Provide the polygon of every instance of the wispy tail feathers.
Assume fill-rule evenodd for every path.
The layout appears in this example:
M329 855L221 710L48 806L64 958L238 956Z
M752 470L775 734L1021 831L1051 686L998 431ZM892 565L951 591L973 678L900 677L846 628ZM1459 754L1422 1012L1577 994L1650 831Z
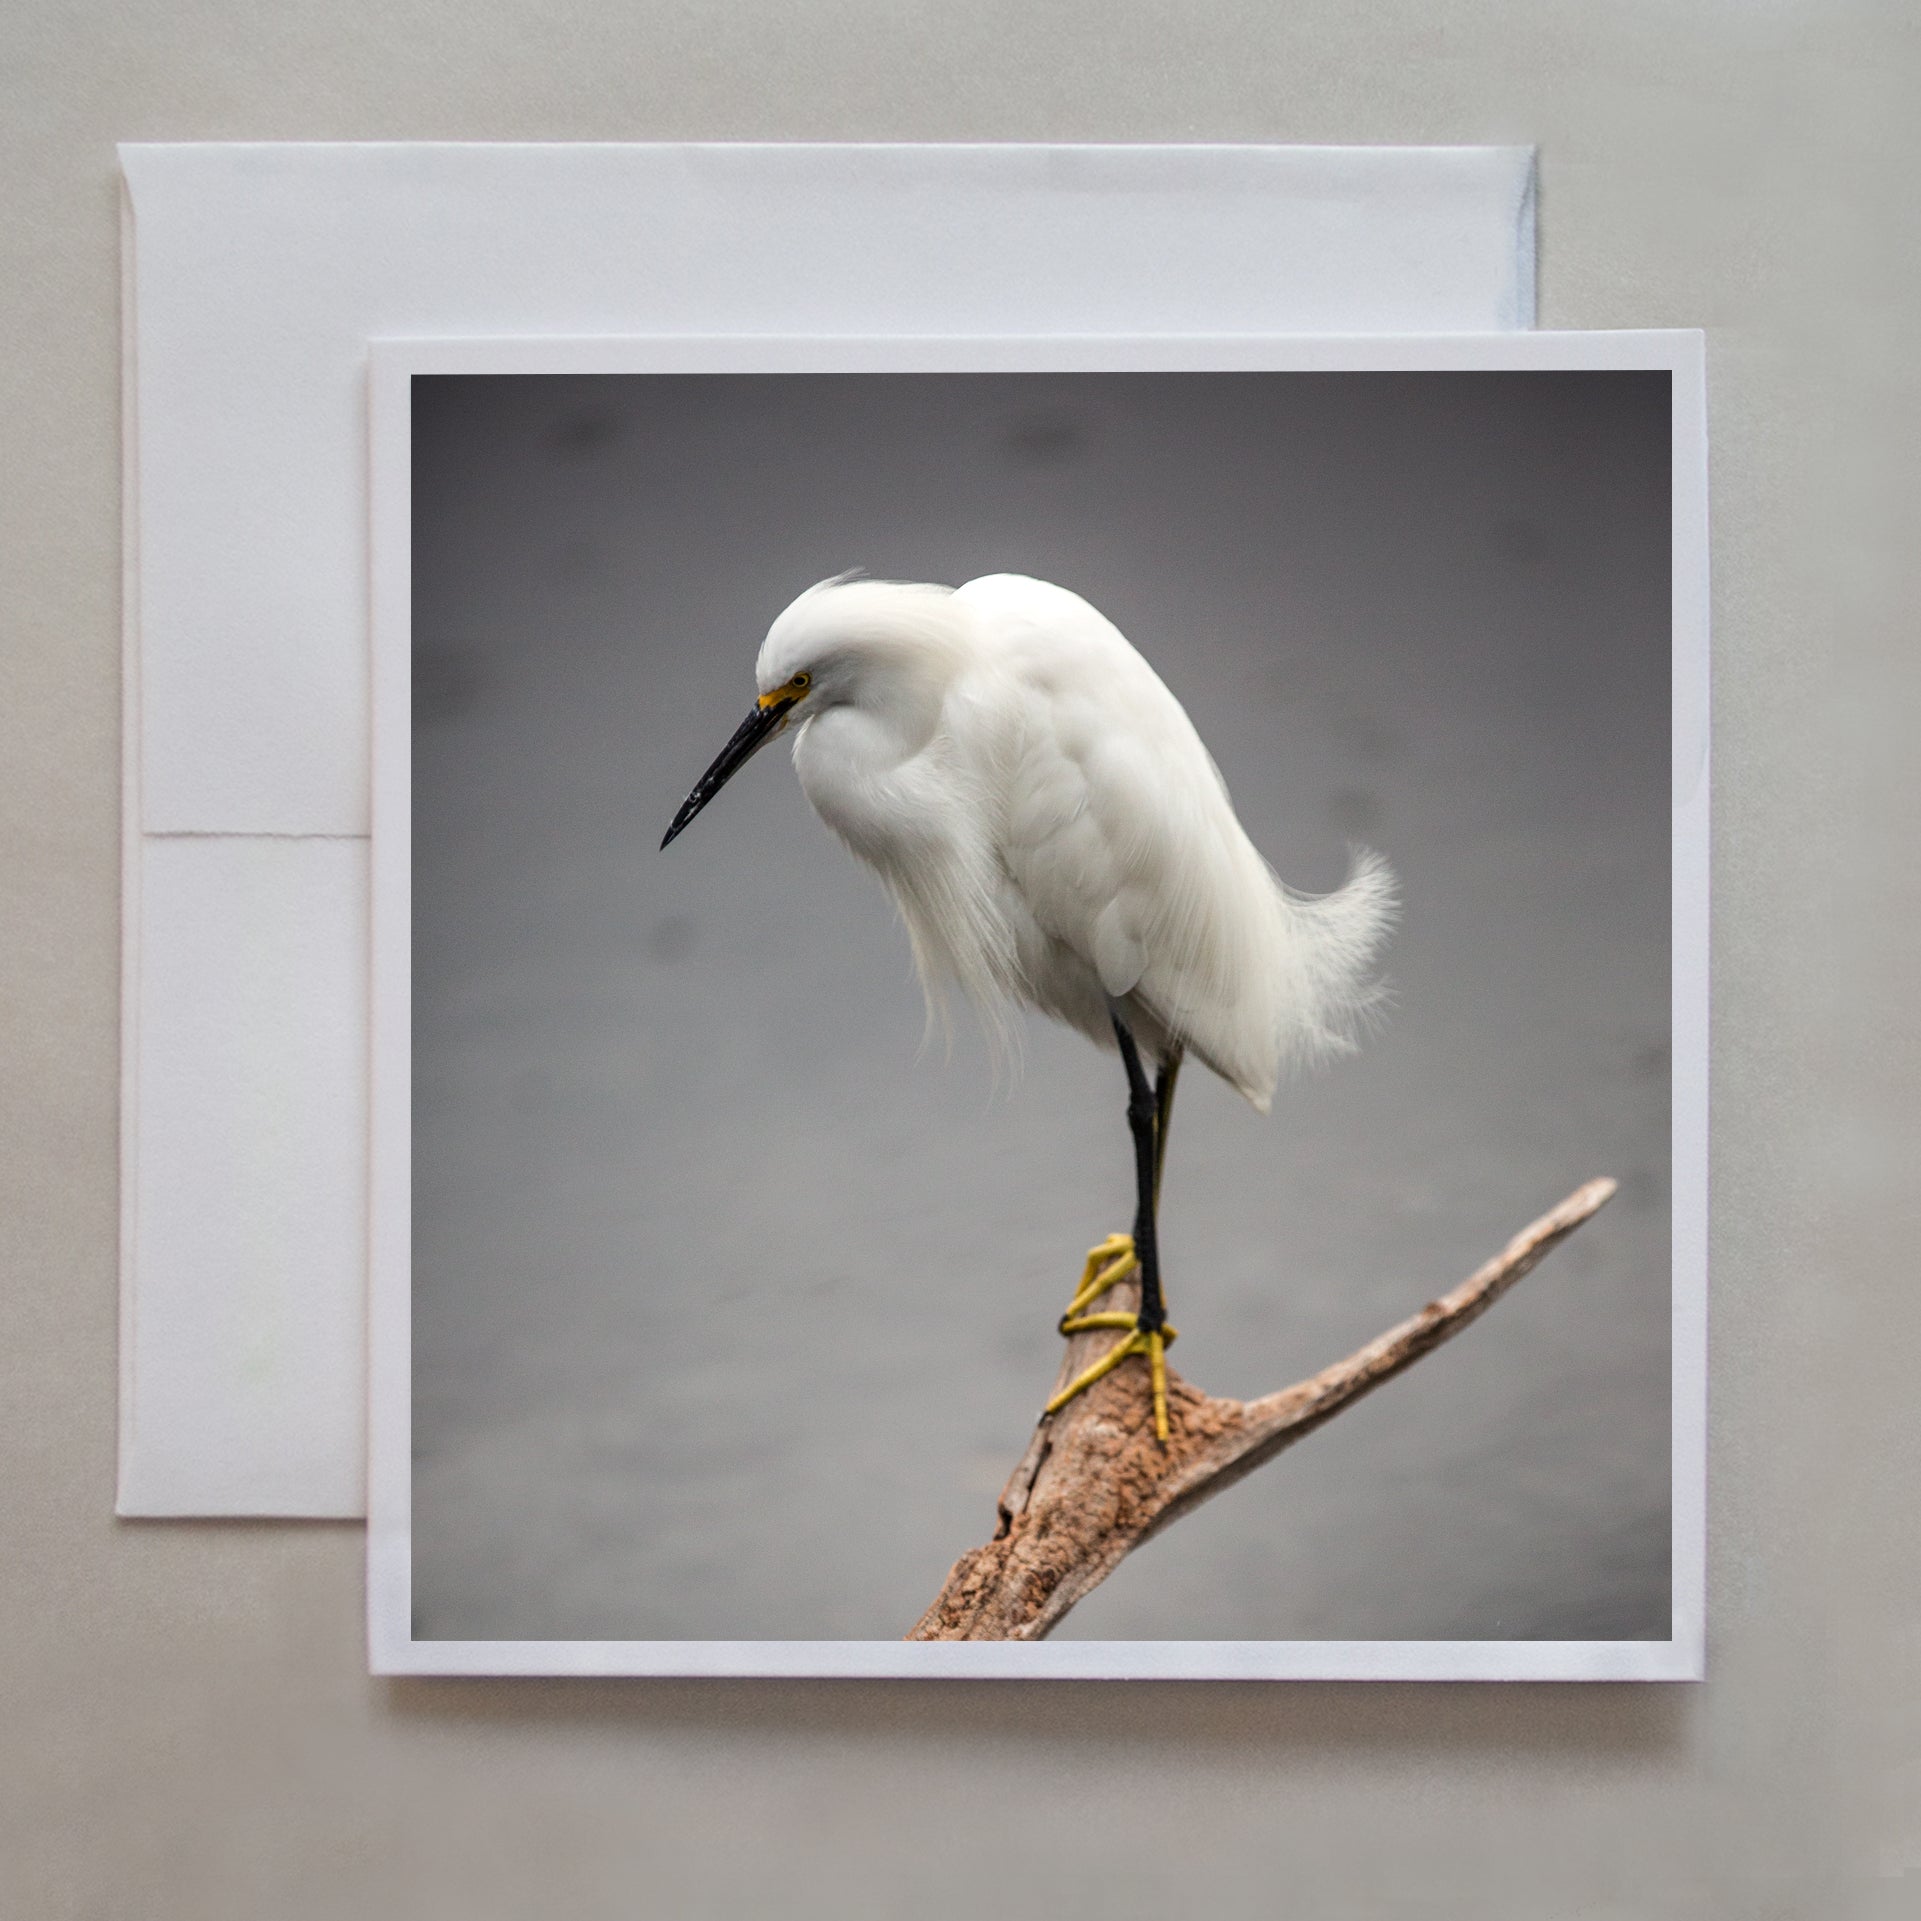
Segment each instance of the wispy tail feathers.
M1351 1051L1374 1023L1388 1000L1388 986L1372 969L1399 910L1396 878L1384 858L1367 849L1355 848L1347 882L1335 892L1319 897L1299 895L1274 881L1291 936L1288 944L1294 972L1291 1014L1282 1048L1282 1066L1308 1066Z

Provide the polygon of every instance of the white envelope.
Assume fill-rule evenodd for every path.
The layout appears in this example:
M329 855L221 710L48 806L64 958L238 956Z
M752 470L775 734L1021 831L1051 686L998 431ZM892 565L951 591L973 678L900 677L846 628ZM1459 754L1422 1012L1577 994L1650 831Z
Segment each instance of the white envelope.
M364 1513L368 731L365 367L368 337L769 333L843 335L1484 332L1532 325L1534 171L1529 149L940 146L131 145L120 149L125 180L126 716L123 1020L120 1514L353 1517Z

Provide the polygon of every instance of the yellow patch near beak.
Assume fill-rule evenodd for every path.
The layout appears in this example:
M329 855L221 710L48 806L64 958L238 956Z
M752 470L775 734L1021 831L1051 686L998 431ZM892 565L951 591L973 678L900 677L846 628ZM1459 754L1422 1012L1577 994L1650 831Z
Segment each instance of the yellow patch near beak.
M810 673L801 672L774 690L757 697L757 706L763 712L779 712L799 702L811 690L812 678Z

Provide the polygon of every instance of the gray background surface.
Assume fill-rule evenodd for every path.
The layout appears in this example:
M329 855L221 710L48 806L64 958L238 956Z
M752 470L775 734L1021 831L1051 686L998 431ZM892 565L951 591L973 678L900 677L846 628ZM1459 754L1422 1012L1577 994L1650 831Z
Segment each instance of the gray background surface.
M1582 1921L1906 1921L1921 1872L1921 1531L1916 1528L1916 1046L1911 957L1921 932L1911 720L1921 693L1912 548L1917 454L1916 35L1903 4L1490 4L1488 0L1162 4L891 5L480 0L456 20L435 3L82 0L0 16L0 317L1 469L0 992L0 1529L0 1907L30 1917L491 1916L1260 1912ZM370 1683L360 1628L361 1528L113 1521L120 582L115 138L429 137L1541 140L1544 325L1708 327L1717 623L1710 1678L1703 1687ZM1030 1089L1073 1071L1036 1060Z
M1668 382L1664 374L439 378L415 407L415 1631L428 1638L873 1637L903 1633L962 1548L983 1537L1059 1355L1051 1328L1090 1241L1132 1217L1119 1062L1033 1022L1021 1080L999 1099L977 1035L917 1060L923 1012L887 902L799 801L784 747L767 752L667 854L658 833L752 696L752 655L769 618L806 582L850 564L903 579L1023 571L1082 588L1151 655L1212 746L1255 841L1297 886L1333 886L1356 834L1387 851L1403 879L1404 918L1387 960L1397 1008L1360 1059L1283 1089L1267 1123L1198 1068L1184 1083L1163 1216L1182 1370L1214 1390L1252 1396L1313 1372L1438 1294L1584 1177L1616 1173L1622 1198L1483 1329L1126 1564L1063 1630L1076 1636L1665 1638L1668 1632Z

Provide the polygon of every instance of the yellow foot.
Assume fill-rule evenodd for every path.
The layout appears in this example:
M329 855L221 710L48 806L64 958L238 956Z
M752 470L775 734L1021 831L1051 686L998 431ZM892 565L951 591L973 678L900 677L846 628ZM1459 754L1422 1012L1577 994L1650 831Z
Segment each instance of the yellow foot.
M1132 1235L1115 1233L1089 1251L1078 1289L1058 1323L1061 1334L1070 1333L1069 1323L1112 1287L1132 1275L1138 1267Z
M1141 1324L1137 1315L1120 1312L1074 1315L1071 1310L1060 1326L1065 1335L1101 1328L1127 1329L1126 1337L1048 1400L1043 1413L1051 1416L1130 1357L1141 1354L1148 1359L1156 1436L1164 1444L1170 1437L1167 1403L1165 1349L1178 1335L1172 1326L1149 1329ZM1110 1279L1097 1292L1114 1283Z

